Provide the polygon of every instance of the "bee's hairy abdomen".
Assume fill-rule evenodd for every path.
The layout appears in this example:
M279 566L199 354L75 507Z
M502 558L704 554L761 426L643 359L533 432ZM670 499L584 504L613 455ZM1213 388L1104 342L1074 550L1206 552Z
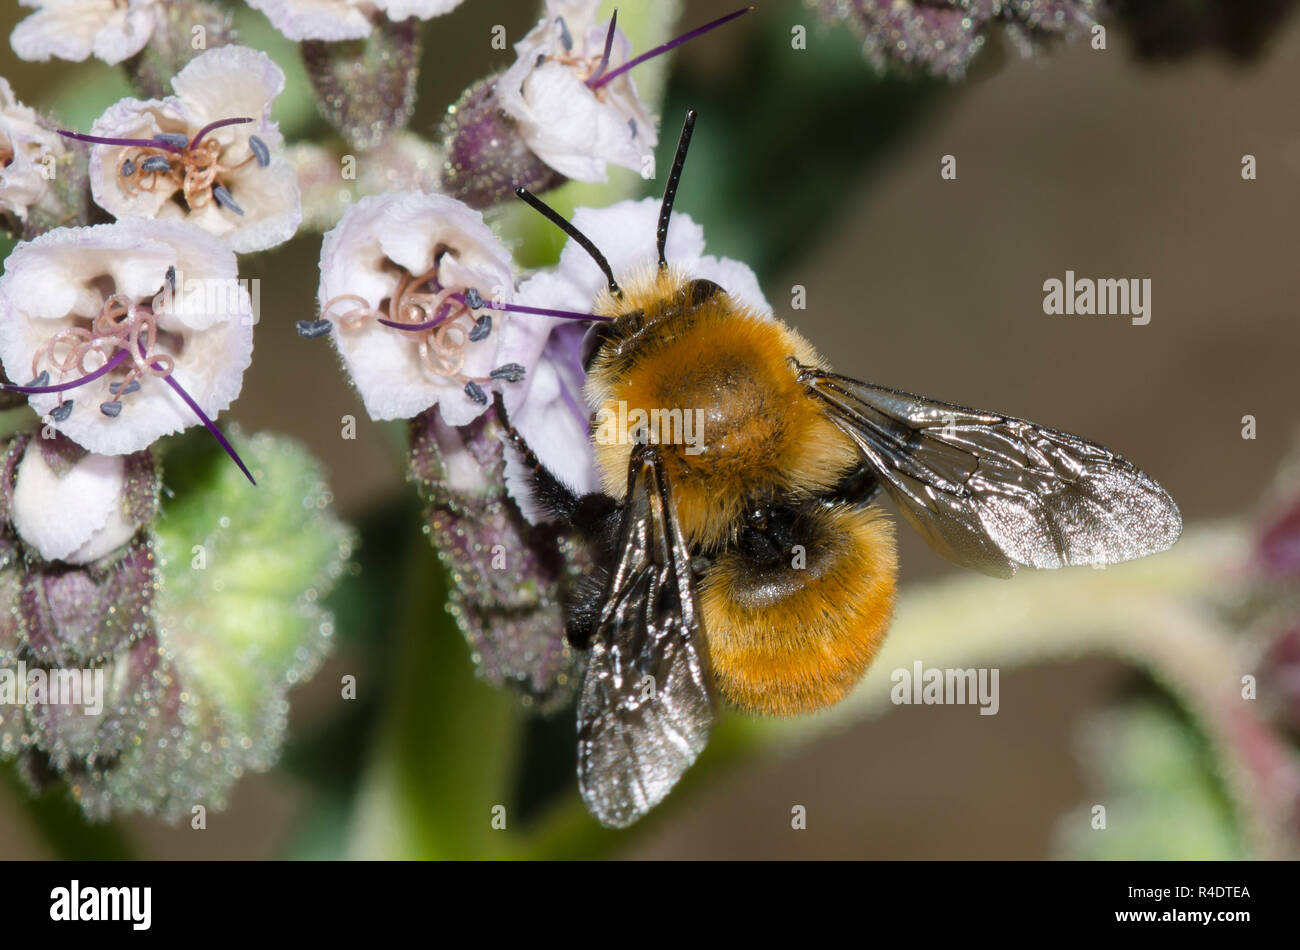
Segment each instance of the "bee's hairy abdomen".
M745 712L793 716L837 703L854 687L874 658L891 622L896 586L897 563L893 527L879 508L842 505L823 507L810 504L798 510L782 548L771 556L735 545L716 558L701 579L700 592L703 623L715 685L720 695Z

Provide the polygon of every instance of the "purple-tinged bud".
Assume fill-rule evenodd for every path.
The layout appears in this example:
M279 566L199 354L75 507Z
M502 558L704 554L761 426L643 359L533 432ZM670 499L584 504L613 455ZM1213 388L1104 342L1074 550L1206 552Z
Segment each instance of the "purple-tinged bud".
M442 186L444 192L477 209L483 209L513 199L516 188L523 187L536 194L551 190L568 179L540 159L528 146L519 132L516 121L502 111L496 95L497 76L476 82L449 108L440 130L444 160Z
M1095 23L1100 0L1018 0L1014 3L1003 3L996 0L806 0L829 22L842 24L862 39L864 55L877 70L899 67L953 80L962 79L970 62L981 49L995 26L1002 25L1013 43L1026 55L1038 52L1044 41L1078 34Z
M452 582L448 608L470 645L479 675L493 684L516 690L527 704L549 709L563 705L576 686L575 657L564 637L565 604L571 590L590 565L590 554L572 533L553 525L530 526L505 491L503 429L493 407L468 426L456 428L444 424L436 407L413 418L410 428L410 472L427 504L426 529Z
M374 148L407 124L414 109L420 52L419 21L413 18L396 23L376 12L371 33L365 39L334 42L308 40L301 43L301 53L317 95L317 103L322 115L337 128L353 147L360 150Z
M30 564L24 574L18 609L30 659L49 667L76 667L85 663L98 664L152 631L150 612L155 581L153 551L147 540L139 539L127 547L121 556L82 567L47 569Z

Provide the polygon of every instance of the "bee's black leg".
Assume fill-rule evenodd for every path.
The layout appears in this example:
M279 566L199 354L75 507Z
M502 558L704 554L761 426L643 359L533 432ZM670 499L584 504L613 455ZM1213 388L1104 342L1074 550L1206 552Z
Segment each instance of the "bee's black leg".
M614 557L619 538L622 508L615 499L603 493L591 493L580 496L549 471L505 417L504 409L498 401L497 410L512 445L529 469L529 489L535 504L568 524L590 545L597 564L606 563ZM566 638L575 649L586 650L595 634L608 592L608 569L598 566L579 579L566 605Z
M572 525L578 507L579 497L575 492L544 467L534 452L506 417L504 407L498 394L495 407L499 418L513 447L529 470L528 476L529 488L534 503L547 512Z
M583 539L596 546L599 554L607 555L613 551L618 535L620 508L617 501L604 493L591 493L580 496L548 470L505 417L504 410L499 401L497 407L502 423L513 446L529 469L529 488L534 502L546 512L555 516L576 530Z
M598 626L601 613L608 594L608 570L597 566L592 572L579 580L566 606L566 638L573 649L584 650L589 648Z

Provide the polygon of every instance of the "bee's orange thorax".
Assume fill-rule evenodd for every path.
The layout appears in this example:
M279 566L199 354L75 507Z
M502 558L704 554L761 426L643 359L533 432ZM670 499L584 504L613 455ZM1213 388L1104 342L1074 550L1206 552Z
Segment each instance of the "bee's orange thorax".
M611 341L592 366L587 385L588 400L595 410L594 445L605 491L620 500L625 492L631 443L622 421L647 420L653 441L658 441L683 530L689 542L707 546L723 541L747 501L760 497L825 491L858 460L855 448L797 382L791 359L807 365L822 365L810 344L782 322L737 305L724 293L693 307L684 301L684 282L673 274L657 274L625 284L623 300L604 299L603 306L621 315L613 325Z

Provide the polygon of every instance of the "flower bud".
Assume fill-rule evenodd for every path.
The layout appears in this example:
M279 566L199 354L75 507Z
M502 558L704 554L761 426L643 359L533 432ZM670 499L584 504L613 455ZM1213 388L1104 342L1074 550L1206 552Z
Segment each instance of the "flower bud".
M108 557L130 541L140 528L153 520L157 505L158 474L148 450L126 456L94 455L54 430L49 438L22 435L12 440L4 458L3 510L15 533L34 558L85 565Z
M341 574L351 549L351 535L328 510L330 498L317 465L303 450L281 439L233 435L267 487L252 491L233 467L200 463L187 466L185 475L204 474L168 503L167 517L151 521L118 555L76 566L44 560L16 537L7 517L0 533L0 594L12 608L0 613L0 757L15 758L27 784L38 790L62 779L87 815L102 819L116 812L141 811L174 822L192 816L195 807L222 808L232 782L248 771L263 771L275 761L286 726L288 688L313 674L332 640L332 617L319 603ZM26 475L21 469L36 458L60 478L73 478L89 457L63 445L45 449L38 437L22 438L5 453L1 472L8 486ZM123 497L129 518L146 523L159 487L156 473L147 481L129 456ZM6 514L23 503L20 490L2 496Z
M427 504L425 529L449 574L452 584L447 607L469 643L480 676L496 686L504 685L519 693L525 703L548 709L563 705L576 686L575 657L564 637L564 609L570 591L591 565L589 551L570 531L553 525L530 526L507 495L504 482L504 429L492 408L468 425L458 428L447 425L433 408L410 421L410 472Z
M524 187L536 193L548 191L564 183L567 179L537 156L525 142L516 121L502 110L496 92L497 76L474 83L448 111L440 131L445 158L442 179L442 191L477 209L483 209L512 198L515 188Z
M301 44L301 53L317 95L317 101L321 114L339 130L352 147L363 150L377 146L392 133L406 125L414 109L420 52L419 21L414 18L395 23L379 13L372 17L373 30L363 39L334 42L307 40Z
M972 59L983 47L995 25L1000 25L1023 56L1038 52L1045 41L1056 37L1071 38L1096 23L1100 0L1020 0L1014 3L977 0L806 0L829 22L843 24L862 40L864 55L877 70L896 67L954 80L963 78Z

